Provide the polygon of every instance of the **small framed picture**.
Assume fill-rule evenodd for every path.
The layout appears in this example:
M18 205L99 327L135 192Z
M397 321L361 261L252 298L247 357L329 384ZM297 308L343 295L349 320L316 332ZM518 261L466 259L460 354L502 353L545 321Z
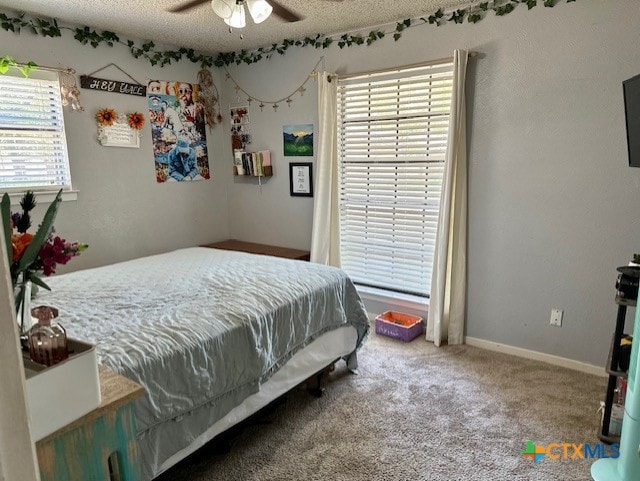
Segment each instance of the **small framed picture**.
M294 196L313 197L313 189L312 166L312 162L305 162L303 163L289 163L290 185L290 195Z

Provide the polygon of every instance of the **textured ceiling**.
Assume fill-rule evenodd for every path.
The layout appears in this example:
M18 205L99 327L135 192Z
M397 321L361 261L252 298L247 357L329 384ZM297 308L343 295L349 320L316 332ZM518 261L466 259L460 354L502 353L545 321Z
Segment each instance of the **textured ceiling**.
M89 26L97 30L110 30L127 39L151 40L163 46L183 46L211 53L255 48L277 42L285 38L294 39L321 34L342 33L430 14L442 7L446 10L456 6L469 4L469 0L279 0L282 5L305 18L300 22L287 23L273 15L259 25L254 25L248 16L246 28L231 32L221 19L214 14L208 2L185 13L170 13L166 10L189 0L0 0L0 11L26 12L41 17L56 18L63 24ZM245 39L240 39L241 32Z

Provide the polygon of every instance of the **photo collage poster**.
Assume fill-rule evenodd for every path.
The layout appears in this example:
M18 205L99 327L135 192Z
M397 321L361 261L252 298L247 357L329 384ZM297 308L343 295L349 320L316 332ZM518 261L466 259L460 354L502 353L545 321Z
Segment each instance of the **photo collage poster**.
M210 179L210 173L206 140L204 104L198 97L198 84L184 82L151 80L146 87L154 155L157 183Z

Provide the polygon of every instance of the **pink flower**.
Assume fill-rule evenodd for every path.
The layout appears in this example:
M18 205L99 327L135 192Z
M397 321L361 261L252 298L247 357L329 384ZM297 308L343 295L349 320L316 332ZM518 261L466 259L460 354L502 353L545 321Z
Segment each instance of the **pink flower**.
M47 240L38 253L38 259L44 275L47 276L54 274L58 264L65 264L75 255L77 255L77 249L73 250L72 244L66 243L65 239L56 236Z

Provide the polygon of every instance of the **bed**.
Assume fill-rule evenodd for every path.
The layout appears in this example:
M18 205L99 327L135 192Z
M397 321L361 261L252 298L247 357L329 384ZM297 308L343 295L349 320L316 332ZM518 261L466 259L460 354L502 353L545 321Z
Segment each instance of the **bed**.
M343 357L352 371L357 368L356 352L368 335L369 323L365 309L350 279L339 269L293 260L199 247L186 249L48 278L51 291L38 294L37 303L58 307L60 321L71 337L88 341L96 345L99 363L142 384L147 394L136 403L136 412L142 480L152 479L231 426L239 422L334 361Z

